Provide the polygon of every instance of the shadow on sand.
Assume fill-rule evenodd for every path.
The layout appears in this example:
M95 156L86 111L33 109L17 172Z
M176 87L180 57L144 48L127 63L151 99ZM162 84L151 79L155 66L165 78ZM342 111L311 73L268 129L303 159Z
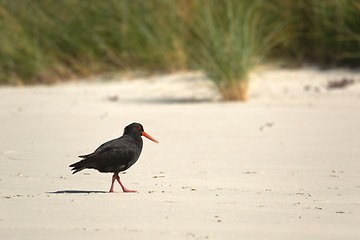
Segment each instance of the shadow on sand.
M46 193L49 194L82 194L99 193L108 193L107 191L103 191L89 190L58 190L60 191L48 192Z
M160 104L187 104L206 103L214 102L217 101L212 98L198 98L178 97L160 97L158 98L150 98L142 99L144 98L138 99L139 98L131 99L122 99L121 101L133 103L141 103Z

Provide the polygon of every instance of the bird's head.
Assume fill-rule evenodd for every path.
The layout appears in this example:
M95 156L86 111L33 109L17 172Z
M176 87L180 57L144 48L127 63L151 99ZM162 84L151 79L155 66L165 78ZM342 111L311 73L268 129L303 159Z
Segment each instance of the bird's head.
M133 123L125 127L124 132L124 134L132 135L143 136L156 143L160 143L158 141L145 132L143 126L139 123Z

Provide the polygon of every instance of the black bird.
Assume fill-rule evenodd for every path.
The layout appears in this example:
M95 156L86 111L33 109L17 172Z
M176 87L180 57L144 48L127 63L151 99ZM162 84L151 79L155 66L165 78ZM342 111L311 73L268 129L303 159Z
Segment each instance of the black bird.
M111 187L109 192L114 192L114 183L116 179L124 192L137 192L134 190L128 190L120 181L119 173L128 169L137 161L142 151L143 143L141 136L143 136L157 143L159 142L145 132L143 126L139 123L133 123L125 127L123 135L121 137L108 141L100 146L92 153L79 156L83 160L70 165L74 174L86 168L98 170L100 172L113 172Z

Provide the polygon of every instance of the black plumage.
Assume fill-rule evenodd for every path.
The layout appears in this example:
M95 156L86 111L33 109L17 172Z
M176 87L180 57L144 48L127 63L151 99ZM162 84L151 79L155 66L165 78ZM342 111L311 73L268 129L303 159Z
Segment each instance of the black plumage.
M133 190L127 190L121 182L118 174L123 171L127 170L129 168L138 160L142 150L143 144L142 135L157 143L157 141L145 132L143 126L138 123L133 123L125 127L123 135L121 137L108 141L100 146L92 153L79 156L83 160L70 165L74 174L84 169L95 169L101 172L112 172L113 174L111 187L109 192L113 192L114 182L116 180L118 181L124 192L133 192Z

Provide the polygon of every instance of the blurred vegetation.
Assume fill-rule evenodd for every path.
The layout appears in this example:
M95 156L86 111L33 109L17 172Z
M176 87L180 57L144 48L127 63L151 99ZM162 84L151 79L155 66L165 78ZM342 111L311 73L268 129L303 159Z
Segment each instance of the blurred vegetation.
M274 3L254 0L230 1L225 1L219 6L219 1L213 0L208 0L205 5L203 1L197 1L196 12L193 23L191 24L192 36L189 55L197 68L204 70L207 74L215 83L225 99L230 100L247 100L248 77L248 73L261 62L282 39L279 35L286 29L286 20L280 19L273 4Z
M23 83L46 83L75 76L84 76L111 71L138 70L159 71L169 71L202 69L213 80L226 99L246 99L247 76L253 68L266 61L279 61L294 65L299 65L304 62L312 62L321 66L345 65L358 67L360 63L360 0L310 0L294 1L272 0L265 1L257 0L179 0L175 1L163 0L108 0L104 1L90 0L85 1L81 0L0 0L0 83L6 84Z
M286 32L289 36L287 40L282 42L280 49L279 47L280 56L290 60L295 60L298 62L312 62L324 67L329 67L339 65L354 67L360 67L360 0L303 0L301 1L277 1L281 3L278 8L283 10L282 12L284 19L288 19L292 22L289 27L290 31Z

